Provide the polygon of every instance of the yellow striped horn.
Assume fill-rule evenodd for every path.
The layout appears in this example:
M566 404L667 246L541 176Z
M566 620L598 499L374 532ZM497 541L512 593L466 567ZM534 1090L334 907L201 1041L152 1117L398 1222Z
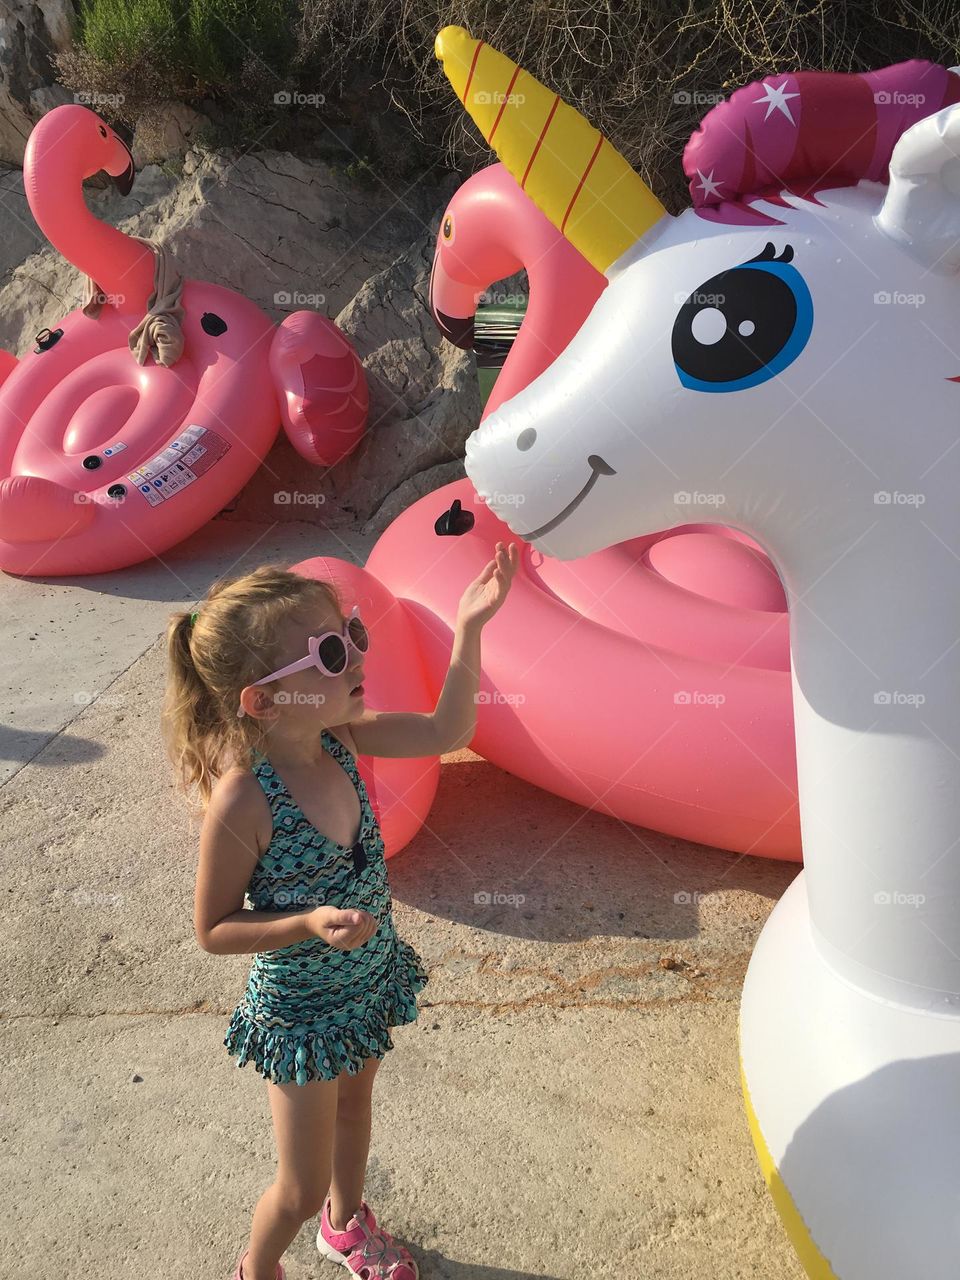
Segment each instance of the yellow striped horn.
M435 52L455 92L496 154L534 203L597 270L603 272L667 213L662 204L617 150L578 112L500 52L475 39L462 27L446 26L436 37Z

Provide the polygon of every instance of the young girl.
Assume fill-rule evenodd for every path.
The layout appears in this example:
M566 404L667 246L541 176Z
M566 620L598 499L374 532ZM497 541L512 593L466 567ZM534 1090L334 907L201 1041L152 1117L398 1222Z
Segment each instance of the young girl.
M429 980L419 956L395 931L381 834L356 764L357 755L431 757L467 744L473 738L480 666L480 631L505 600L518 560L517 545L497 543L495 557L465 590L459 604L449 670L433 714L365 712L362 679L369 638L357 608L346 614L334 586L273 565L216 582L196 612L173 615L167 632L168 681L162 719L166 744L184 790L196 785L205 810L200 839L194 924L200 946L212 954L255 953L244 996L234 1011L223 1043L241 1068L251 1058L267 1085L278 1151L278 1174L255 1206L251 1234L231 1280L285 1280L280 1258L306 1220L321 1212L317 1249L365 1280L418 1280L420 1270L409 1252L380 1227L362 1195L370 1140L371 1092L378 1064L393 1046L388 1028L417 1019L416 994ZM242 908L246 893L255 910Z

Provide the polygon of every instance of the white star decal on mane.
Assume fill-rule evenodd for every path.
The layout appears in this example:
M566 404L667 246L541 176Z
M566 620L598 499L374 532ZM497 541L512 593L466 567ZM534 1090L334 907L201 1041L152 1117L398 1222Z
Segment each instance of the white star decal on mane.
M707 195L713 196L719 194L719 185L725 180L714 180L713 168L708 176L697 168L697 174L700 179L699 187Z
M763 120L766 121L775 109L782 112L792 125L797 125L792 116L786 99L799 96L799 93L788 93L784 91L788 80L785 78L782 84L778 87L763 81L765 96L754 100L755 103L767 103L767 110Z

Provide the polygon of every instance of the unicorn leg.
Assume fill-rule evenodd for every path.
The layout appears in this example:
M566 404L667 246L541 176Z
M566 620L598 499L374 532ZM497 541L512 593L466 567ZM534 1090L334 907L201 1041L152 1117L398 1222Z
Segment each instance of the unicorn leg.
M761 933L745 977L740 1016L741 1074L748 1118L761 1167L787 1232L809 1277L819 1280L895 1280L910 1275L939 1280L955 1277L960 1247L960 1219L957 1214L957 1153L960 1145L960 1016L933 1016L873 996L836 974L821 957L811 927L804 871L780 899Z

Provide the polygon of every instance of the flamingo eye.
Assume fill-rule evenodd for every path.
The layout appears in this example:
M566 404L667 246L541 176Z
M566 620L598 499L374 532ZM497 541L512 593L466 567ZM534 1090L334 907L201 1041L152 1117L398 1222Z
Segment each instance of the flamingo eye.
M106 128L101 125L99 128L99 131L102 137L107 137L107 132Z
M448 242L452 243L454 236L454 227L452 215L447 214L444 219L442 227L442 234L444 239Z

